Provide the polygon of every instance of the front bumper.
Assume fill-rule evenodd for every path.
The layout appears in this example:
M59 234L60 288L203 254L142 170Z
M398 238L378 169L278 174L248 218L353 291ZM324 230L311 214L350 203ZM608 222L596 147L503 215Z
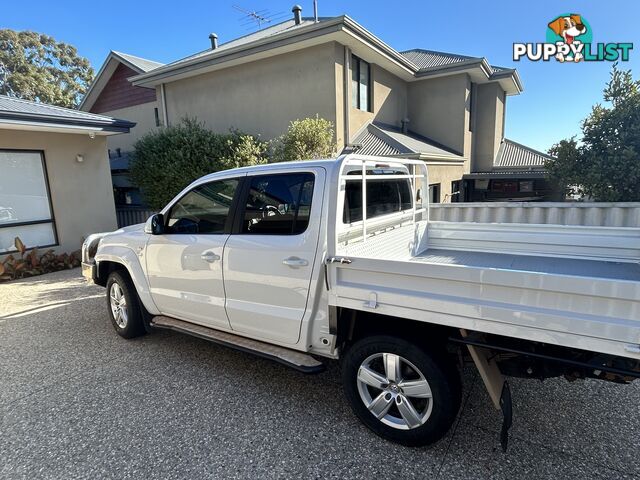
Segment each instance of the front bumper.
M88 283L95 283L97 276L97 268L95 262L82 262L81 267L82 265L82 273Z

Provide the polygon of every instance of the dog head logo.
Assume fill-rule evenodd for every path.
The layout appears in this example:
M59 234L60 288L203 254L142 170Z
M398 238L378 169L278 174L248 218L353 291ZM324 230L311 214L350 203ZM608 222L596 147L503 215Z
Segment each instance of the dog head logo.
M547 25L545 42L513 42L513 61L519 61L524 58L533 61L542 61L546 62L554 60L565 63L589 62L596 61L628 61L633 47L633 42L593 42L593 30L587 20L581 15L574 13L564 13L555 17Z
M583 54L576 51L576 47L583 43L583 41L589 29L586 23L579 14L566 14L558 17L548 23L547 41L551 40L558 45L573 46L566 55L561 52L557 52L556 59L561 62L569 61L578 62L584 58Z

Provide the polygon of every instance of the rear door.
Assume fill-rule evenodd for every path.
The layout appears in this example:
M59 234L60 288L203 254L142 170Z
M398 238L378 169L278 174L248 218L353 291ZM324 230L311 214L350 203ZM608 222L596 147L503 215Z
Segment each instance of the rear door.
M290 173L285 170L266 174L248 174L239 203L234 233L229 238L224 249L223 270L226 297L226 311L233 330L260 338L294 344L298 341L301 323L306 310L311 278L320 230L325 171L321 168L311 168L307 171Z
M222 271L223 250L232 226L232 207L235 195L239 194L240 177L214 181L196 186L171 206L165 216L165 234L150 236L146 250L146 262L151 294L156 305L162 314L210 327L230 328L224 305L224 289Z

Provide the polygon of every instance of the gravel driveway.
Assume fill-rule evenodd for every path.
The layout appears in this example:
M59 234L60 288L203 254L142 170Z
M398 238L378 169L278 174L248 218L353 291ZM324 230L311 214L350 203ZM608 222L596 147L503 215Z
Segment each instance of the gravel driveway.
M0 478L327 478L576 478L640 478L640 381L628 387L593 381L568 383L562 379L541 382L511 379L515 416L508 453L502 453L497 439L502 420L491 404L478 376L471 370L465 372L464 406L454 428L446 438L430 448L410 449L389 443L373 435L352 415L341 390L338 367L333 361L325 373L309 377L275 363L165 330L131 341L118 338L108 320L102 287L86 287L77 269L0 285Z

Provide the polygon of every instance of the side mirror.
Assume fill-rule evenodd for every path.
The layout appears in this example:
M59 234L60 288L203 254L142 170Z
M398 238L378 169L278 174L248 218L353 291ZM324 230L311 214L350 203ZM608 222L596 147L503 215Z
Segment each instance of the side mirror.
M155 235L159 235L163 234L165 229L164 226L164 217L162 213L158 213L153 215L146 221L144 229L145 233Z

